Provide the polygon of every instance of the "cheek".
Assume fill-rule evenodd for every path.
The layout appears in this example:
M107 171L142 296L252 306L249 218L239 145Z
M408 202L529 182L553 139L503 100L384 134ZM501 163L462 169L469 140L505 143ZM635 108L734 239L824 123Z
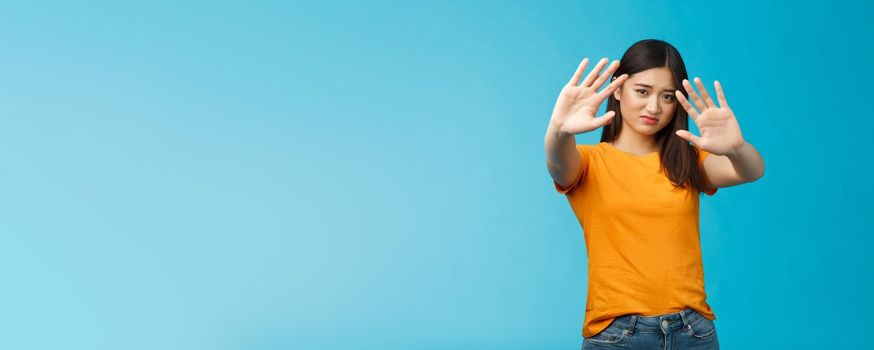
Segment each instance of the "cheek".
M677 107L677 103L672 103L674 104L667 104L663 106L662 111L662 116L665 117L669 117L673 115Z
M673 121L673 112L669 113L667 113L660 119L662 122L661 126L666 126L672 123Z
M621 105L626 107L631 110L638 110L646 107L647 101L645 98L641 98L636 96L632 94L623 94L622 98L620 99Z
M671 124L673 121L672 115L667 115L669 116L666 116L662 119L663 123L662 122L661 127L666 127L666 126Z
M636 103L635 99L631 98L625 98L623 97L620 101L620 109L623 116L630 116L639 114L641 107Z

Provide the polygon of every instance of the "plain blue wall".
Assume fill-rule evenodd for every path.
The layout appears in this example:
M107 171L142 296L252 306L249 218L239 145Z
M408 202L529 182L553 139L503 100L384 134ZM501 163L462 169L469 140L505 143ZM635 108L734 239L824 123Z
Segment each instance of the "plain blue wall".
M555 2L379 1L364 3L177 2L3 3L0 7L0 284L0 349L577 349L587 293L584 236L564 197L554 190L545 165L543 137L556 96L583 56L617 58L638 39L657 38L672 42L683 55L691 75L722 82L746 138L765 156L766 176L754 183L720 190L714 197L702 196L701 230L708 300L715 311L721 344L725 349L840 348L862 344L872 306L871 218L872 128L872 6L865 3L763 3ZM577 137L579 143L597 143L599 131Z

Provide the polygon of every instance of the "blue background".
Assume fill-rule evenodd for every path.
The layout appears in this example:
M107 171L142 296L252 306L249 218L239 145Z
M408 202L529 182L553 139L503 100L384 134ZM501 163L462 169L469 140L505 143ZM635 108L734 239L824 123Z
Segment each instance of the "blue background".
M766 175L757 182L719 190L714 197L702 196L701 230L707 290L723 348L842 348L862 344L872 308L871 215L872 88L871 5L862 2L700 3L528 1L462 2L162 2L121 3L109 1L88 3L0 3L0 310L0 349L574 349L580 346L586 296L586 258L583 234L565 198L555 191L545 165L543 138L556 96L584 56L619 58L631 43L648 37L666 40L680 49L691 75L722 82L745 136L766 159ZM601 130L578 136L578 143L597 143Z

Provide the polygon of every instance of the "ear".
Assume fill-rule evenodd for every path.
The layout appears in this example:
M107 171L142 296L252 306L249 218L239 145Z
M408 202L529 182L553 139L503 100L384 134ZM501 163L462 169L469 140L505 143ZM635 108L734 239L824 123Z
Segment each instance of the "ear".
M621 91L623 87L623 85L619 85L613 92L613 97L617 100L619 100L621 96ZM615 78L614 79L615 81Z

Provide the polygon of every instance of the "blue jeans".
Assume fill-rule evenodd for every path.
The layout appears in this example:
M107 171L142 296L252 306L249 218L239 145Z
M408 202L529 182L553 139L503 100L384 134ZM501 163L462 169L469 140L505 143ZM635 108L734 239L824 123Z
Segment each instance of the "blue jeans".
M623 315L614 319L607 328L591 337L584 337L582 350L593 349L630 349L651 350L719 349L718 339L714 322L710 320L691 308L687 308L679 312L653 316L645 316L634 314Z

